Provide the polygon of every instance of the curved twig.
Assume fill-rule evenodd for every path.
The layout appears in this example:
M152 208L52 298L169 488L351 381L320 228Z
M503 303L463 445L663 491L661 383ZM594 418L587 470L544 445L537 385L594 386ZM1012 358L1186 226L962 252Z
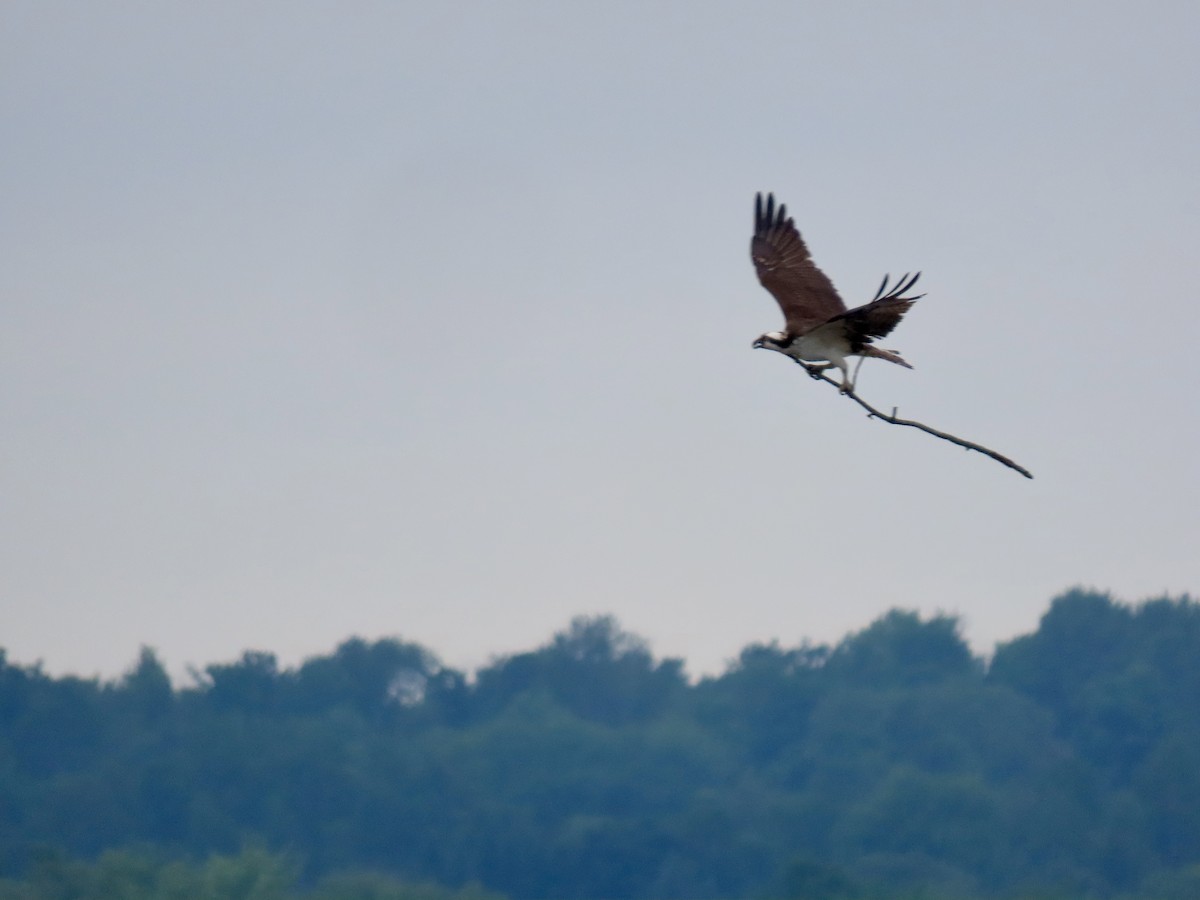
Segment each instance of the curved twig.
M894 407L891 416L872 407L852 390L844 394L868 411L868 418L876 418L891 424L913 427L939 438L950 442L969 450L977 451L1016 471L1030 479L1034 477L1030 471L1007 457L986 447L938 430L917 421L898 418ZM799 360L794 360L804 368L812 378L826 382L841 390L841 384L826 375L823 368L810 365Z

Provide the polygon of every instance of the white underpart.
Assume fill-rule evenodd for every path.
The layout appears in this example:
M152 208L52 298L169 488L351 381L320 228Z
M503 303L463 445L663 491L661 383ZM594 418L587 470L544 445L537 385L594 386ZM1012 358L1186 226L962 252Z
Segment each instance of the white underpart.
M847 357L850 353L850 347L838 332L825 327L821 327L793 341L790 347L780 351L794 358L807 362L828 362L842 371L842 389L849 390L853 389L854 381L849 372ZM859 365L863 362L860 356Z

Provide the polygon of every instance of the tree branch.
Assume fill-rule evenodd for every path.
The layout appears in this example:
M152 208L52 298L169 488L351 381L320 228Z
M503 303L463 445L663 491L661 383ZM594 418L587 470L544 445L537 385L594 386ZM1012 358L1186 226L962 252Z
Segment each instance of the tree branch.
M852 390L844 394L868 411L868 418L876 418L890 424L913 427L966 449L979 452L1018 472L1027 478L1033 479L1032 473L1021 465L991 449L925 425L917 421L898 418L894 407L891 415L881 412L870 405ZM794 360L804 368L812 378L826 382L841 390L841 385L826 375L822 367L810 365L799 360Z

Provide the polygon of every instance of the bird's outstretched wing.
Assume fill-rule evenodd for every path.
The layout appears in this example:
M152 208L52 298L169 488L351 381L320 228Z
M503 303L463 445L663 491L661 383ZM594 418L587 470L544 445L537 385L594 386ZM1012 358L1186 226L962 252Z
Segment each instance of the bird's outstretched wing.
M888 291L889 275L885 277L873 300L869 303L836 316L835 320L844 323L848 339L855 350L877 338L887 337L914 303L925 295L905 296L921 276L918 272L911 275L907 274L898 280L893 288Z
M751 255L761 284L775 297L783 312L789 333L799 337L848 309L829 279L813 262L806 246L792 219L787 217L785 204L780 204L776 212L773 194L763 195L758 193L755 202L755 230L751 245Z

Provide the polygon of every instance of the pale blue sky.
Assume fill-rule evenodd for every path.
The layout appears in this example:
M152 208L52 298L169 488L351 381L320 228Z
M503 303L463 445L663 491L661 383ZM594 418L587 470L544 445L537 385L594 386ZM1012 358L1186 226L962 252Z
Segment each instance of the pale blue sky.
M55 672L119 674L148 643L178 672L258 647L292 664L353 634L415 639L462 669L541 643L578 613L613 613L661 654L686 657L692 674L716 671L748 641L834 640L893 606L958 613L976 650L1033 628L1052 595L1080 583L1130 599L1200 590L1200 377L1191 345L1200 269L1200 6L1193 2L827 3L35 3L0 5L0 434L0 647ZM890 339L916 370L867 362L858 383L867 400L994 447L1034 470L1034 481L922 434L877 423L777 355L751 351L753 338L782 321L747 259L754 191L771 190L790 207L818 262L851 303L867 301L884 273L920 269L927 294Z

